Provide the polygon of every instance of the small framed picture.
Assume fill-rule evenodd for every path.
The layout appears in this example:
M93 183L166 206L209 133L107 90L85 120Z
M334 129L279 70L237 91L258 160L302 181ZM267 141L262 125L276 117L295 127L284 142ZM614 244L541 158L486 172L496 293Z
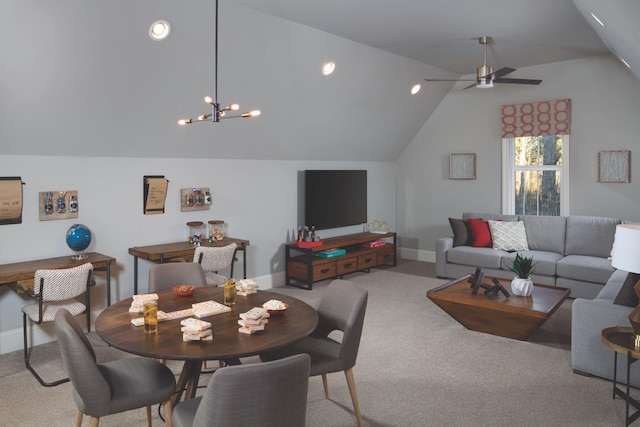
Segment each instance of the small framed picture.
M598 170L597 181L604 183L630 183L630 162L631 153L627 150L621 150L619 151L602 151L598 152L597 165Z
M472 180L476 179L476 153L454 153L449 155L449 179L466 180Z

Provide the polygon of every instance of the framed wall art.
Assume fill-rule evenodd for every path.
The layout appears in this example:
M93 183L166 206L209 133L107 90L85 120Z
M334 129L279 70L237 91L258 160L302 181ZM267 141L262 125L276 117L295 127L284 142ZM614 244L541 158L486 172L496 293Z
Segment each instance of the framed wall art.
M449 179L464 180L472 180L476 179L476 153L452 153L449 157Z
M602 151L598 152L597 165L597 181L603 183L629 183L631 178L630 175L630 169L631 153L627 150L621 150L617 151Z

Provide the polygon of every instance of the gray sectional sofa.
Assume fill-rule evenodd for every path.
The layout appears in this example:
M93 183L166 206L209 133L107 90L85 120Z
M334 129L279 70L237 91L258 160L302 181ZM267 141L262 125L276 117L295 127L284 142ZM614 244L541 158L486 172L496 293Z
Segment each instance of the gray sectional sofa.
M606 328L614 326L630 326L628 316L635 307L613 304L627 276L627 272L620 270L616 270L599 293L595 299L576 298L572 304L572 328L571 339L572 367L575 373L593 375L608 379L613 379L614 360L614 352L603 344L601 340L601 331ZM624 380L626 376L626 356L618 355L617 380ZM630 384L640 388L640 370L632 367Z
M535 283L571 288L571 297L592 299L597 296L614 271L609 259L613 244L616 225L622 223L620 219L591 216L529 216L503 215L467 212L462 215L462 219L477 218L485 220L522 221L524 225L529 251L517 251L522 255L535 257L536 269L532 278ZM514 277L509 269L517 253L494 249L490 247L454 246L454 240L451 236L438 239L436 243L436 275L442 278L456 278L474 271L479 266L485 274L507 278Z

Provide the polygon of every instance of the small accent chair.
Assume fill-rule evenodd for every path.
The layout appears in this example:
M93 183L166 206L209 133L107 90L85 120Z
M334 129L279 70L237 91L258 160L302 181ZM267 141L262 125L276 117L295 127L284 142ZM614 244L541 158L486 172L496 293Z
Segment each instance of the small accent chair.
M362 427L362 421L352 368L356 362L369 292L352 282L340 279L336 279L330 283L317 308L319 321L314 331L307 337L289 347L259 355L262 361L266 361L278 359L292 354L305 353L309 354L311 358L311 376L322 375L325 397L329 398L327 377L328 373L344 371L358 423ZM328 336L332 331L342 331L342 341L338 342Z
M246 426L259 427L301 427L305 426L310 366L310 357L304 353L275 361L225 367L216 371L212 376L203 395L177 404L173 412L173 426L178 427L242 427Z
M149 293L166 290L170 290L174 285L185 284L200 286L206 286L206 280L204 272L202 268L199 264L190 262L170 262L163 264L155 264L151 266L149 272L148 289Z
M98 427L100 417L139 408L146 407L148 427L151 427L151 405L163 403L166 425L171 427L171 417L172 413L171 396L175 392L176 384L175 376L168 367L151 359L140 357L125 358L101 364L97 364L94 350L77 321L69 311L63 309L58 311L54 323L64 366L73 386L73 396L77 408L76 427L81 427L84 413L91 417L90 426Z
M61 309L65 309L75 316L86 312L87 331L90 331L90 294L88 290L91 280L93 267L90 262L76 267L64 269L40 269L35 272L33 292L27 295L37 298L37 302L22 307L23 317L23 335L24 357L26 368L31 372L41 385L48 387L57 386L70 380L66 378L51 382L45 382L30 364L30 354L32 350L28 343L28 325L27 318L33 323L40 324L54 321L56 313ZM85 293L85 303L81 302L75 298Z
M230 272L229 277L233 277L233 265L237 248L237 244L233 243L229 245L221 247L206 247L200 246L195 249L193 261L202 265L208 286L214 287L223 285L229 278L217 273L225 268L230 267Z

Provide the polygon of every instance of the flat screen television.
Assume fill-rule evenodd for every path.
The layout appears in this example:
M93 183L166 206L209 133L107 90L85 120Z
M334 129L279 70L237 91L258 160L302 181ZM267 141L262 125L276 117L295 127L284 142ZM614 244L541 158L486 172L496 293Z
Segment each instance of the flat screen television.
M344 227L367 223L367 170L304 170L303 194L304 200L304 226L314 226L318 230Z

